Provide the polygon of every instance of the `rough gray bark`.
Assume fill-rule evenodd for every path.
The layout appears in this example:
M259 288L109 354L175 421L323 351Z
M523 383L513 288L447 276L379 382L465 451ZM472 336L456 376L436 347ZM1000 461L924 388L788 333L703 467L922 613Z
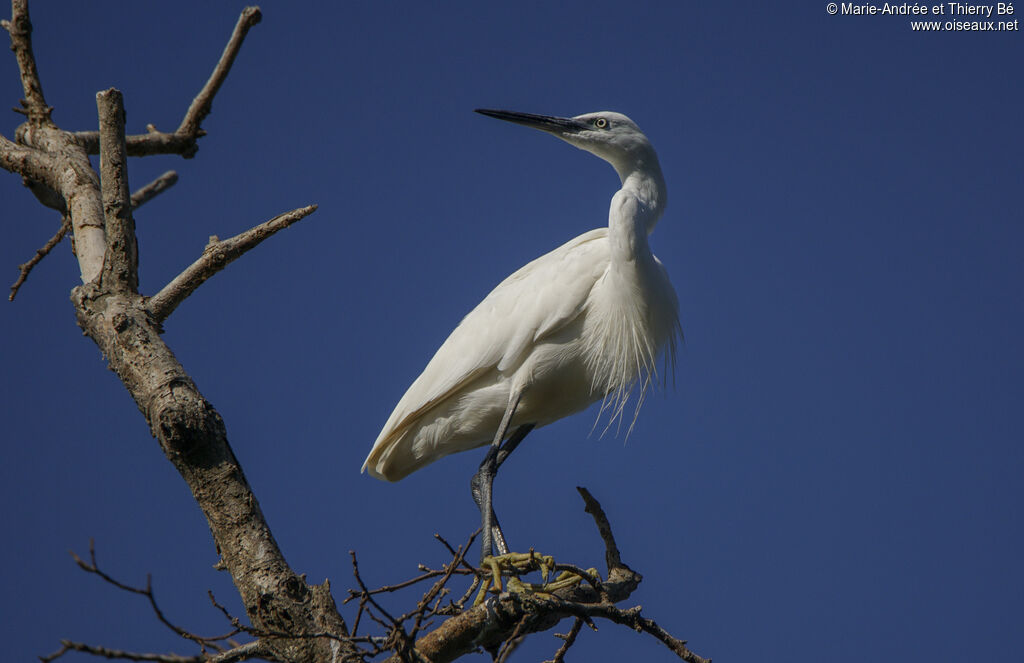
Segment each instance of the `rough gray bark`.
M0 139L0 165L49 188L64 200L70 217L83 283L71 292L79 326L96 344L133 397L163 451L184 478L208 522L225 569L230 573L256 630L298 636L261 639L260 648L250 647L246 654L291 661L323 661L350 648L344 640L348 631L334 604L328 585L310 586L289 567L269 529L257 501L229 445L221 417L201 393L160 335L160 323L138 291L138 262L127 175L128 144L124 131L124 111L121 92L112 89L97 94L99 131L77 136L61 130L51 120L31 51L31 27L26 0L12 0L12 20L6 24L19 65L25 96L23 103L28 120L17 132L18 143ZM209 110L213 95L222 82L248 28L260 19L259 10L250 7L243 13L229 46L208 84L193 103L172 142L158 132L132 141L140 153L166 150L192 156L201 132L199 123ZM99 178L89 163L87 150L95 145L100 154ZM339 639L302 636L324 632ZM298 218L314 211L310 206Z

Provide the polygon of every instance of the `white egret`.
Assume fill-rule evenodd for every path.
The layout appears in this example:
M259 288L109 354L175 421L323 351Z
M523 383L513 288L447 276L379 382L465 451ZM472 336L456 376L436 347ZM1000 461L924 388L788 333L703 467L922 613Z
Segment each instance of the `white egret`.
M666 208L666 188L656 153L645 135L627 116L613 112L597 112L566 118L480 108L479 113L545 131L612 164L623 185L612 198L607 226L589 231L533 261L506 278L462 320L406 392L383 427L362 468L376 478L394 482L446 455L490 444L490 449L470 485L482 515L482 558L492 554L492 541L502 555L509 551L492 509L492 483L498 467L533 428L546 425L603 400L601 412L609 412L609 424L622 419L629 395L638 387L636 413L656 372L656 360L664 350L666 367L674 362L676 337L681 336L677 298L664 268L649 248L648 237Z

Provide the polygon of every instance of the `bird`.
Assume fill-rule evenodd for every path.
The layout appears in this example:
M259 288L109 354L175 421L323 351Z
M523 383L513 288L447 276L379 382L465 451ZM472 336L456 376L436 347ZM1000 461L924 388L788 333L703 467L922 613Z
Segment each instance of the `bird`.
M622 425L631 393L637 393L632 429L649 386L658 378L657 361L662 357L666 374L674 370L677 340L682 339L677 296L662 263L651 253L648 238L667 206L666 185L655 150L640 128L623 113L602 111L566 117L477 108L476 113L543 131L608 162L618 174L622 186L611 198L607 225L588 231L518 269L495 287L455 328L402 397L381 430L361 469L376 478L394 482L449 454L490 445L469 486L481 515L481 564L496 551L503 556L510 551L493 509L493 481L498 469L529 432L601 402L597 420L607 413L606 431L615 421Z

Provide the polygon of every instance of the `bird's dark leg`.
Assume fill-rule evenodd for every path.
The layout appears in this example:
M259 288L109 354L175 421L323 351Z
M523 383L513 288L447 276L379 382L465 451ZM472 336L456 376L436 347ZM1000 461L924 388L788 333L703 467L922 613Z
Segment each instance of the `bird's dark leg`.
M492 505L492 492L493 482L499 463L499 454L503 462L510 452L502 453L502 443L508 430L513 415L520 401L521 394L516 394L510 400L491 445L477 472L471 480L471 491L481 513L482 526L481 533L481 560L492 555L496 520ZM529 430L528 428L522 435L518 435L518 429L513 436L516 440L512 448L518 444ZM504 537L499 534L501 542L504 545Z
M525 424L518 427L515 431L500 447L495 456L493 474L491 478L492 482L497 471L505 460L533 428L535 424ZM497 549L498 556L508 554L509 549L492 505L491 512L491 528L493 547ZM484 509L482 490L483 474L479 471L471 480L471 492L475 501L482 514ZM488 462L486 456L484 462Z

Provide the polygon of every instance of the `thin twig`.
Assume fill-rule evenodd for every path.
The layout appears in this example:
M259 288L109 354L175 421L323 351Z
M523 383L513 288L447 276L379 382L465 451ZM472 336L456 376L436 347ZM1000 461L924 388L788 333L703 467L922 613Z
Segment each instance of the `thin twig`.
M432 578L449 575L449 569L446 567L442 569L431 569L421 575L411 579L391 585L387 585L368 591L367 594L373 595L383 593L389 593L397 591L419 583ZM355 599L363 595L363 592L349 589L349 594L341 603L346 604ZM450 574L467 575L475 575L472 571L464 569L456 569Z
M455 557L459 556L456 550L439 534L434 534L435 539L442 543L451 554ZM464 568L478 577L482 577L481 571L464 560L464 554L461 560L461 564ZM477 536L481 533L482 529L478 527L470 536L466 544L462 549L467 551Z
M231 635L242 633L259 638L296 639L316 639L323 638L341 642L358 641L358 638L351 638L324 631L304 633L295 633L256 628L242 624L238 618L232 615L223 605L218 602L212 592L208 589L208 596L213 606L220 611L231 624L233 628Z
M549 596L541 600L532 595L523 595L522 600L528 603L533 603L542 608L584 619L598 617L629 627L638 632L645 632L653 636L664 644L680 658L688 663L711 663L710 659L703 658L688 649L685 641L674 637L650 619L642 616L640 606L624 609L619 608L611 603L586 604L562 599L556 596Z
M421 564L422 575L397 583L380 587L366 592L349 589L347 597L341 603L346 604L354 599L367 595L373 595L383 593L391 593L419 583L432 578L444 576L445 583L451 574L479 576L479 571L464 561L465 552L472 544L480 529L471 534L466 544L458 550L454 549L440 534L434 534L435 539L442 543L453 556L454 565L446 565L441 569L431 569ZM466 568L456 568L457 564Z
M62 648L53 654L38 657L42 663L48 663L62 656L69 651L80 652L110 659L116 659L138 661L147 661L159 663L200 663L206 660L205 655L183 656L172 654L163 654L132 652L66 640L61 640Z
M131 195L131 205L133 210L137 209L178 182L178 175L175 171L171 170L164 173L156 179L138 190Z
M362 579L359 573L357 560L355 551L349 551L354 576L363 593L367 598L368 602L373 606L397 628L400 628L400 623L392 616L378 603L372 597Z
M219 652L224 651L224 647L218 644L238 634L240 630L236 629L222 635L214 636L201 636L191 632L171 622L164 614L156 600L152 585L151 576L147 575L146 587L142 588L126 584L117 580L99 568L96 557L94 540L90 540L89 551L90 559L88 563L71 550L71 555L78 566L87 572L97 575L106 582L124 591L146 597L154 613L159 621L182 638L193 641L200 646L205 653L206 647L211 647Z
M267 653L265 645L259 641L255 641L237 646L212 656L202 654L189 657L172 654L163 654L130 652L65 640L61 640L62 648L53 654L38 657L42 663L48 663L70 651L74 651L111 659L117 659L139 661L149 661L159 663L235 663L249 659L265 657Z
M525 637L524 629L528 621L528 615L524 615L517 623L515 628L509 637L503 642L494 659L494 663L505 663L508 658L521 643Z
M564 641L550 661L546 661L543 663L563 663L565 655L569 649L574 643L579 633L585 619L577 617L573 625L567 634L554 634L558 637L563 639Z
M11 291L9 295L9 301L13 301L22 285L26 280L29 274L32 270L52 249L58 245L71 228L70 218L66 214L62 220L61 226L55 234L46 243L42 248L37 250L34 256L27 262L19 265L20 274L17 280L11 287Z
M260 22L262 15L258 7L251 6L244 8L233 31L232 35L210 77L193 101L176 133L190 135L197 135L202 121L211 111L213 99L219 89L226 78L248 32L253 26Z
M410 639L414 639L422 627L426 610L436 598L438 602L434 609L435 613L444 592L446 592L445 586L455 571L463 560L465 553L469 548L470 543L465 547L460 547L456 552L454 559L447 565L445 574L430 588L417 605L413 627L409 635Z
M223 269L228 264L272 235L304 218L317 209L317 205L310 205L277 216L240 234L226 240L211 237L200 258L176 277L148 301L148 309L155 320L162 323L181 302L212 276Z

